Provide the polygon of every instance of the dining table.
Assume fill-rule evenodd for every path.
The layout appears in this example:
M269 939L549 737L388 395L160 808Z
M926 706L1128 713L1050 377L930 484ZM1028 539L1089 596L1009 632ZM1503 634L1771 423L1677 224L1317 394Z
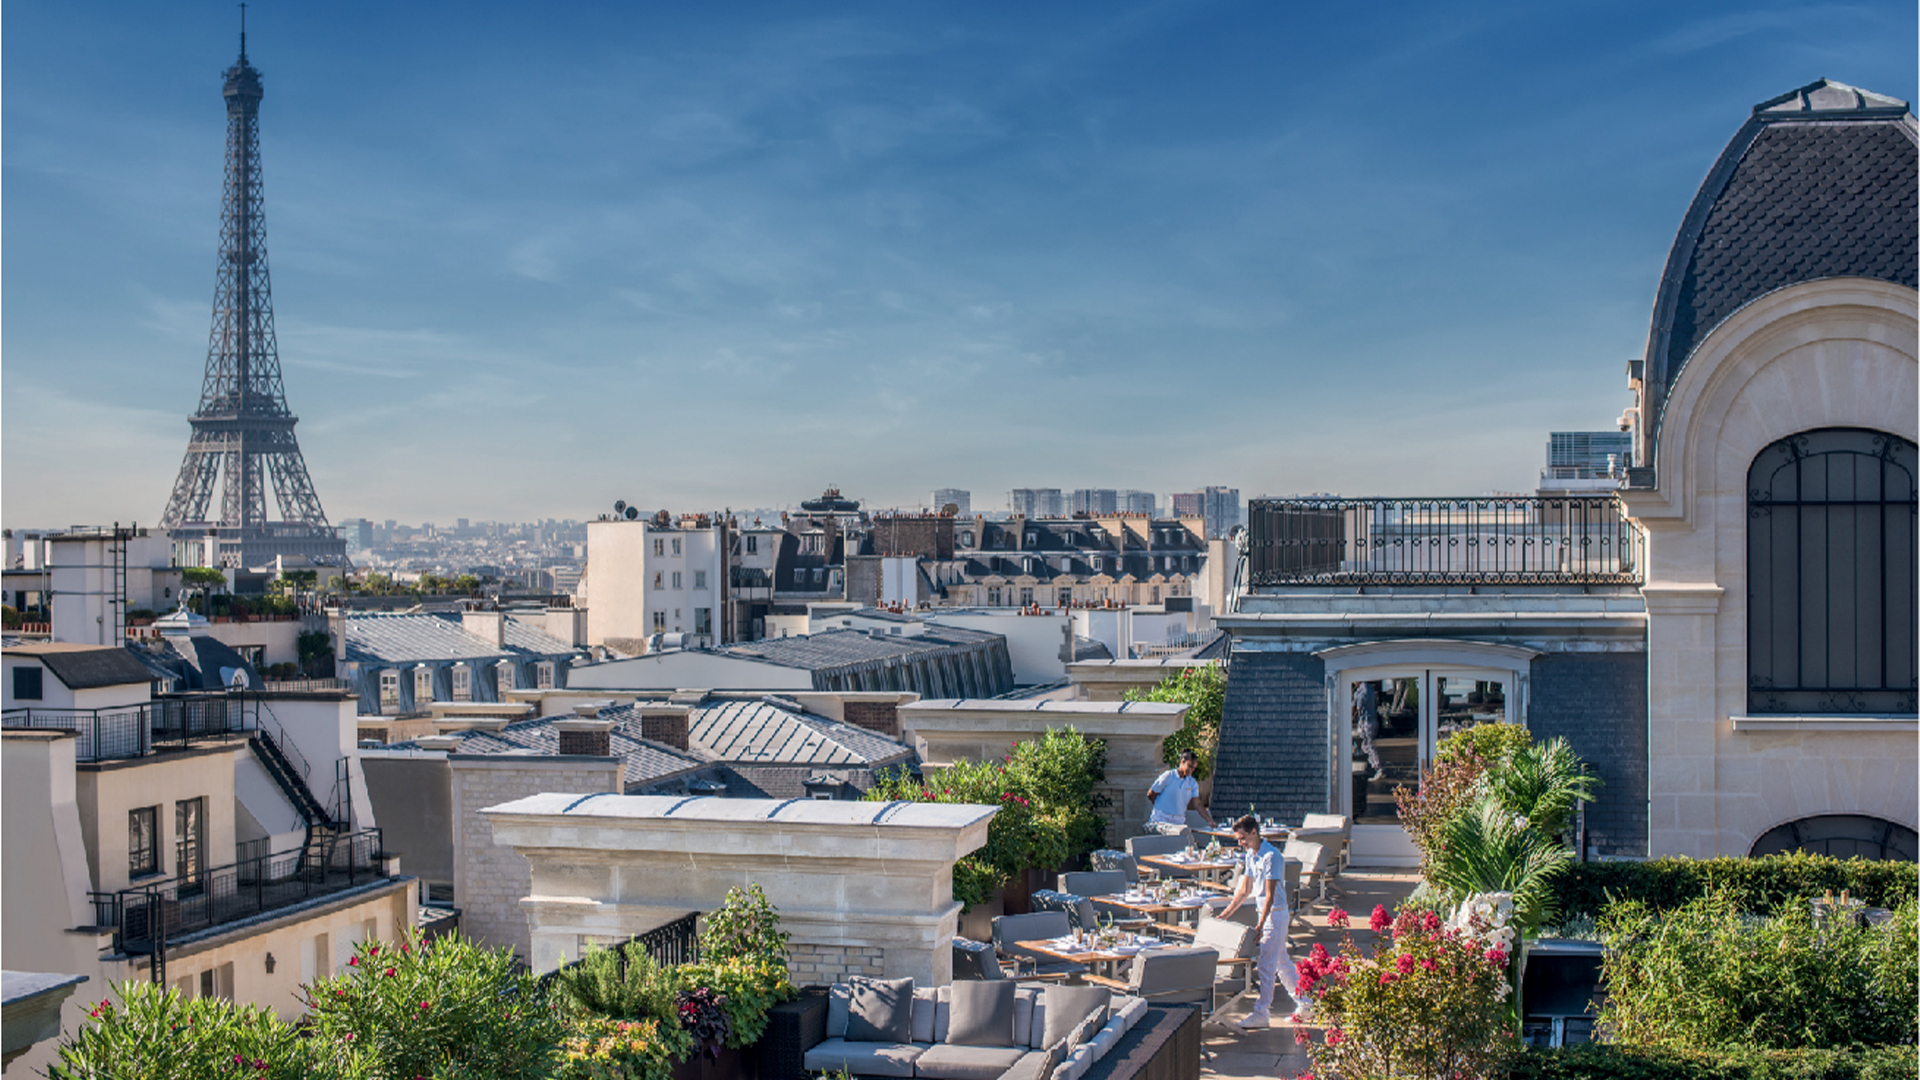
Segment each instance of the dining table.
M1211 899L1224 899L1226 894L1216 888L1201 886L1197 891L1184 898L1163 900L1144 890L1091 897L1099 904L1122 909L1159 921L1183 922L1190 916L1197 923L1199 913Z
M1156 937L1143 938L1134 943L1105 947L1085 944L1075 937L1070 936L1064 938L1018 941L1017 947L1058 960L1084 965L1100 977L1125 981L1121 968L1131 965L1132 957L1143 951L1170 944Z
M1208 859L1204 855L1191 856L1175 853L1167 855L1145 855L1137 858L1140 864L1158 869L1187 873L1198 880L1213 884L1221 884L1231 879L1241 865L1240 858L1229 854L1215 859Z

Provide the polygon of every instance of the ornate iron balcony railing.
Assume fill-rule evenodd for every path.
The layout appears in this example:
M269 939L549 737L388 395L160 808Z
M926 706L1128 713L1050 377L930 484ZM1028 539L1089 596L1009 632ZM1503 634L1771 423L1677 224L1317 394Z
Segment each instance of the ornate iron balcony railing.
M1504 496L1413 498L1320 498L1252 500L1249 505L1248 566L1251 586L1407 584L1448 585L1544 585L1639 584L1643 577L1644 537L1614 495L1592 496Z

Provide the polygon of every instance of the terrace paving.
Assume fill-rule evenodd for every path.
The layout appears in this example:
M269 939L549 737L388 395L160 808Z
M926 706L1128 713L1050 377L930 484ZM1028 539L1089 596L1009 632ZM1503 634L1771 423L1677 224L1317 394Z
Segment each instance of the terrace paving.
M1203 1080L1239 1080L1243 1078L1290 1078L1310 1068L1306 1048L1295 1043L1295 1026L1281 1020L1284 1001L1275 1002L1275 1024L1264 1031L1243 1031L1236 1026L1252 1002L1246 997L1222 1023L1203 1028L1200 1075ZM1392 909L1420 884L1417 871L1349 870L1337 879L1347 896L1332 899L1354 917L1351 925L1357 945L1370 947L1375 937L1367 928L1367 917L1377 903ZM1304 921L1313 928L1311 933L1297 929L1290 940L1290 950L1297 962L1317 942L1336 950L1342 937L1327 924L1327 906L1315 905Z

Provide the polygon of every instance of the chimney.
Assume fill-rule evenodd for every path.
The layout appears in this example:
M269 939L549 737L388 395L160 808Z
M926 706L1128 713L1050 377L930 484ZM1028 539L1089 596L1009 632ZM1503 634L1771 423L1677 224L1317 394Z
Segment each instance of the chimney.
M576 718L553 721L553 726L558 735L558 754L563 755L593 756L604 757L612 754L610 734L616 722L608 720Z
M496 647L503 647L505 643L505 615L499 611L466 610L462 612L462 628L467 632L488 641Z
M333 652L337 672L343 672L347 649L347 612L338 606L326 609L326 614Z
M640 714L640 734L643 739L671 747L682 752L690 751L689 717L691 708L684 706L649 704L636 704L635 709Z
M877 701L873 700L844 700L842 708L845 722L891 739L900 739L900 732L896 700Z
M568 645L576 648L586 644L586 608L562 607L549 607L545 613L545 629L547 634L558 639Z

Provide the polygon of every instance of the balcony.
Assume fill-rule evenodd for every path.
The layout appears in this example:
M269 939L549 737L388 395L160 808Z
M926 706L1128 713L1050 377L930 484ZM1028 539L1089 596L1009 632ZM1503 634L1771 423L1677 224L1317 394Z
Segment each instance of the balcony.
M1318 498L1253 500L1249 504L1248 584L1252 587L1406 585L1471 586L1547 586L1638 585L1642 582L1645 540L1616 496L1602 495L1399 498Z
M185 852L176 852L176 865L185 868L169 879L109 893L92 892L96 926L113 928L116 951L129 955L163 955L167 942L193 933L249 919L387 878L381 829L371 828L317 839L301 850L272 855L261 854L222 867L195 869Z
M242 695L217 694L157 699L135 705L95 709L16 708L0 713L0 727L73 731L77 733L76 762L85 763L144 757L162 750L183 749L194 744L250 732L257 727L258 704L253 698Z

